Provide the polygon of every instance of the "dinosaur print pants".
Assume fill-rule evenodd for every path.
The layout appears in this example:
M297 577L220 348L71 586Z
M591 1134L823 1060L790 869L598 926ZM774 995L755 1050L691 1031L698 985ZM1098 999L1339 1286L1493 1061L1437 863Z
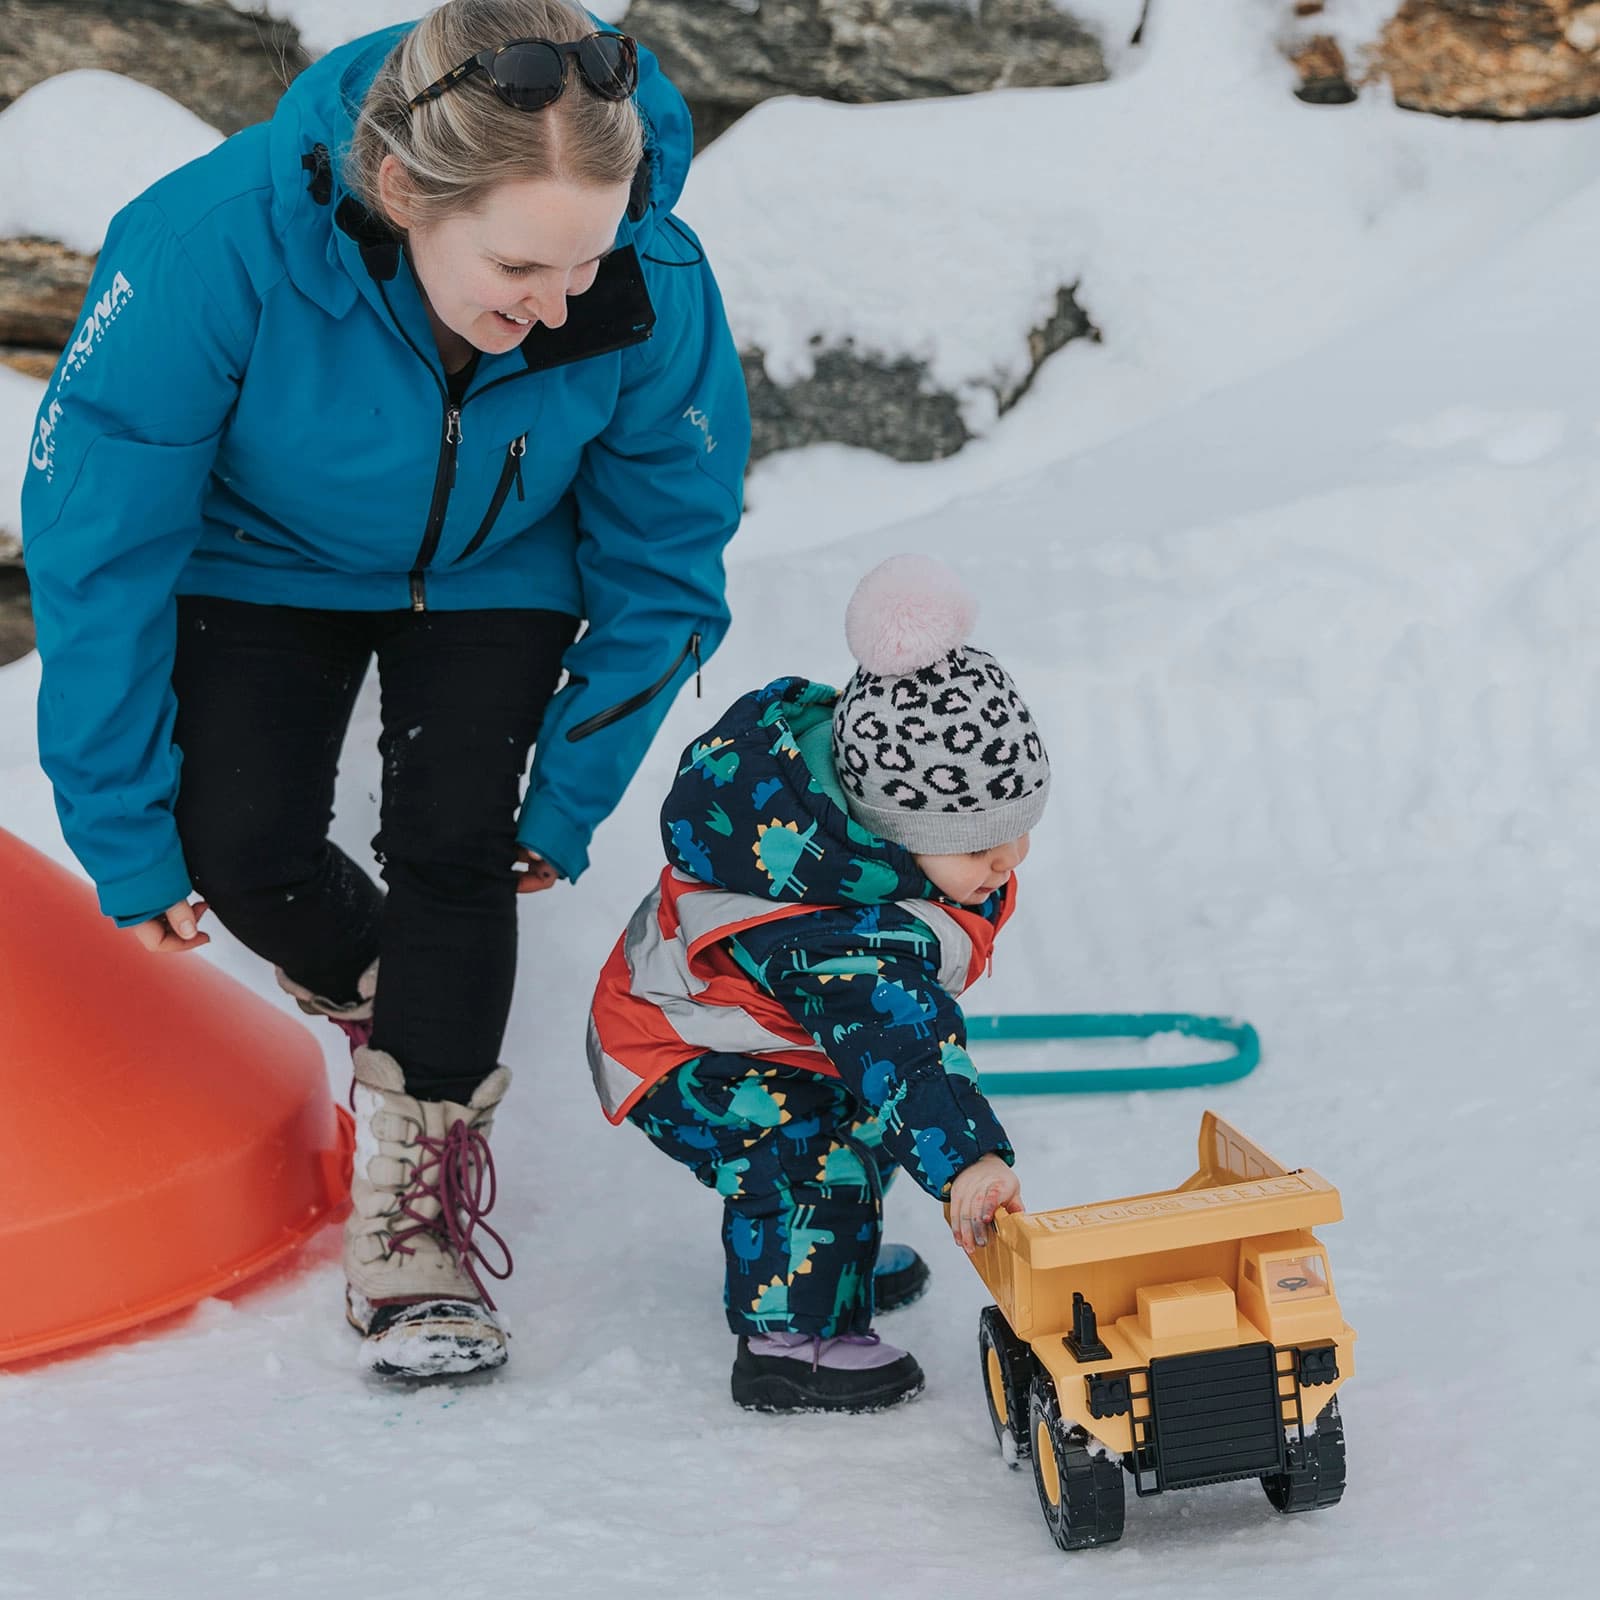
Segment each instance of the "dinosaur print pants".
M627 1115L658 1148L693 1170L700 1182L724 1198L723 1239L726 1258L725 1302L729 1326L737 1334L793 1332L825 1337L869 1331L873 1317L872 1274L881 1239L882 1196L895 1164L882 1148L882 1127L842 1083L813 1072L740 1055L710 1053L690 1061L658 1081Z

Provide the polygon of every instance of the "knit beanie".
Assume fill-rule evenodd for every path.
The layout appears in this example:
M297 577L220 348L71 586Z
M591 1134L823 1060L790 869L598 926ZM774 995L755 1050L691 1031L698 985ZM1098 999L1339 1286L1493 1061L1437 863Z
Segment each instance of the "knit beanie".
M863 577L848 604L845 621L846 639L859 664L836 704L832 726L835 762L851 815L877 835L920 854L957 854L992 848L1027 834L1044 809L1050 782L1049 763L1035 723L1007 673L990 653L965 644L976 618L977 604L951 569L929 556L909 554L890 557Z

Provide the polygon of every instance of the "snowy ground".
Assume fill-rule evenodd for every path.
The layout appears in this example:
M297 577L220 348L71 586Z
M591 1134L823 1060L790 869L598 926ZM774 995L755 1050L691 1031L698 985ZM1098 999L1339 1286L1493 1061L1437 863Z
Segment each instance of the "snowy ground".
M580 884L525 903L522 988L505 1051L518 1077L496 1138L517 1272L505 1295L517 1337L512 1366L489 1382L402 1393L356 1375L331 1234L279 1278L106 1349L0 1376L0 1599L533 1593L559 1595L1061 1594L1074 1579L1126 1596L1225 1597L1307 1585L1340 1596L1578 1594L1600 1561L1590 1465L1600 1394L1594 963L1600 954L1600 636L1600 396L1594 387L1592 267L1600 246L1600 172L1592 128L1493 129L1276 107L1283 87L1250 72L1212 95L1213 124L1272 117L1277 143L1235 157L1316 170L1350 128L1349 196L1377 186L1392 221L1340 218L1350 295L1306 294L1313 331L1274 358L1198 237L1184 327L1130 288L1148 258L1119 260L1105 192L1099 281L1122 281L1132 354L1068 351L991 437L943 465L906 469L830 448L765 465L730 570L737 627L707 674L707 702L681 701ZM1250 1483L1134 1502L1120 1546L1066 1558L1047 1540L1028 1477L1002 1467L987 1430L974 1343L983 1288L910 1185L890 1199L891 1233L920 1247L938 1274L925 1301L883 1323L929 1372L923 1400L876 1420L757 1419L730 1407L714 1199L596 1110L581 1059L582 1006L597 965L657 865L653 812L677 748L740 690L782 671L843 675L841 614L853 578L883 553L926 548L961 566L985 602L978 629L1028 692L1049 738L1058 784L980 1010L1216 1009L1252 1018L1267 1052L1255 1076L1211 1093L1000 1101L1035 1208L1169 1186L1189 1173L1200 1110L1211 1104L1285 1161L1313 1165L1342 1188L1347 1221L1325 1232L1346 1314L1359 1331L1358 1376L1344 1391L1351 1485L1338 1510L1283 1520ZM0 671L0 823L62 855L32 742L33 658ZM1191 168L1099 141L1150 219L1191 214ZM375 828L374 702L367 697L341 784L338 837L357 849ZM1212 193L1211 237L1296 249L1243 170ZM267 974L223 936L206 955L266 994ZM1123 125L1117 97L1143 94L1139 76L1081 94ZM1255 289L1270 327L1283 310L1265 266ZM928 326L962 310L916 301Z

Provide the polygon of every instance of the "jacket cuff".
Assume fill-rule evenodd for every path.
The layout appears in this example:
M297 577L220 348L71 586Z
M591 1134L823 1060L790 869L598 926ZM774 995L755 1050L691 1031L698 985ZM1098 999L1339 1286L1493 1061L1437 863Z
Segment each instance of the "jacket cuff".
M573 822L541 795L531 793L525 801L517 828L517 842L549 862L564 879L575 882L589 864L587 849L593 831Z
M122 927L132 926L160 915L169 907L188 897L193 891L180 845L174 844L167 854L156 864L131 877L106 881L97 885L100 909Z

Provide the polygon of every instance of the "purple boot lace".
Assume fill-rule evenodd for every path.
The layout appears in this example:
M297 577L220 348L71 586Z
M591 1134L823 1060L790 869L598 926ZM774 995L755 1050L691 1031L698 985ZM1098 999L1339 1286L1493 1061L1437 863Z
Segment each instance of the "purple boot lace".
M373 1019L354 1019L331 1016L327 1019L347 1036L352 1055L356 1049L369 1046L374 1026Z
M412 1183L401 1201L400 1214L414 1224L393 1234L391 1248L411 1255L415 1248L406 1242L420 1235L432 1235L447 1247L476 1288L485 1306L493 1311L496 1307L478 1274L477 1266L499 1281L509 1278L514 1264L505 1239L484 1220L496 1199L496 1178L488 1139L458 1118L441 1139L422 1134L418 1142L424 1153L413 1174ZM479 1227L498 1248L504 1262L503 1269L490 1262L473 1235ZM428 1218L415 1209L419 1201L435 1199L440 1207L438 1215Z

